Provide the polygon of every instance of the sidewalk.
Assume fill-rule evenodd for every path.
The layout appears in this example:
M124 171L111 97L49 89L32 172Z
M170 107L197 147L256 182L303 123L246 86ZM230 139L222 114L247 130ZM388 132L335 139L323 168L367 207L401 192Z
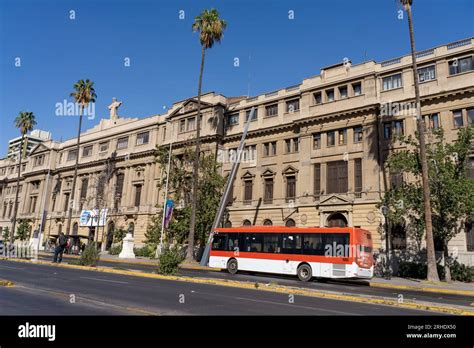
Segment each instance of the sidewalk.
M474 296L474 283L469 283L457 282L447 283L443 282L439 283L434 283L424 280L393 277L389 280L381 278L373 278L370 282L366 282L370 287L390 288L394 289L419 291L449 294ZM111 262L142 265L146 265L150 266L157 265L157 260L144 257L138 257L134 259L120 259L117 255L101 254L100 260L107 262ZM203 266L196 262L191 263L187 262L184 262L179 266L184 269L190 269L212 271L220 271L220 269ZM79 256L71 255L65 255L62 257L66 259L69 258L75 259ZM44 256L52 256L52 253L40 252L39 255Z

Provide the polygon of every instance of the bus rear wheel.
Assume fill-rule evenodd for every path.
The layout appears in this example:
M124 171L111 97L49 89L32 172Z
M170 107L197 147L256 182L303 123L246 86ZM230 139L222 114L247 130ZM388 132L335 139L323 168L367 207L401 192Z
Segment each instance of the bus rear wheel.
M299 266L297 272L298 278L302 281L306 282L310 280L312 277L312 271L311 267L307 264L303 264Z
M232 274L236 274L238 270L238 264L236 259L230 259L227 264L227 268L228 272Z

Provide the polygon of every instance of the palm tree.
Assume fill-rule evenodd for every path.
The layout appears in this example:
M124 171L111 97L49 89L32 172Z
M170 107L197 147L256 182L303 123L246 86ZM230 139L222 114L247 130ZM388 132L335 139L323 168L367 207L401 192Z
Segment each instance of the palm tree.
M90 103L94 103L97 96L93 87L94 83L88 79L84 80L80 80L74 84L73 89L74 87L75 92L70 93L70 96L74 98L76 103L80 104L80 110L78 130L77 136L76 155L72 188L70 199L70 202L74 202L74 198L75 194L77 177L78 163L80 152L80 139L82 122L84 110ZM68 218L66 228L66 235L69 235L71 224L72 214L73 208L73 204L68 204Z
M227 25L227 23L219 17L219 12L215 9L205 10L196 18L192 26L193 32L199 32L200 36L200 42L202 47L202 51L197 100L197 120L196 143L195 156L193 166L192 195L192 200L190 226L189 236L188 237L187 260L193 260L194 241L196 222L197 194L198 194L198 175L200 155L200 128L202 81L205 59L205 51L213 46L215 42L220 42L223 36L223 33Z
M10 242L13 243L14 239L16 222L18 206L19 187L21 172L22 163L22 159L24 155L24 143L25 135L30 131L36 126L35 115L31 112L20 112L15 120L15 125L20 131L21 135L21 139L19 153L19 160L17 180L16 191L14 205L14 210L12 228L10 236Z
M427 274L427 280L439 282L436 261L434 245L432 221L429 180L428 175L428 167L426 151L425 134L425 127L421 113L421 108L419 88L419 83L417 69L415 43L413 25L413 20L411 8L413 0L399 0L403 6L408 15L409 32L410 38L411 50L413 69L413 73L417 111L417 129L419 137L419 145L420 158L422 169L422 180L424 207L424 214L426 233L427 265L428 269Z

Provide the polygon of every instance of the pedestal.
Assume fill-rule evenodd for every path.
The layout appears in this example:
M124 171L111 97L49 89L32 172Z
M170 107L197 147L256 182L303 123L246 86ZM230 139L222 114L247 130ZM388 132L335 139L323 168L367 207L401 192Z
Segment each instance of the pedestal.
M134 239L131 233L128 233L124 239L123 240L122 245L122 250L120 254L119 253L119 258L135 258L135 255L133 250L134 246Z

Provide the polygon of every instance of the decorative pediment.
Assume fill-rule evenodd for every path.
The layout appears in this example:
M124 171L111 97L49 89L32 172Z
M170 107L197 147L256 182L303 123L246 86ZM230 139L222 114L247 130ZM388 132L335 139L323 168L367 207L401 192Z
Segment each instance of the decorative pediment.
M181 106L171 113L169 117L172 117L177 115L184 114L191 112L198 110L197 109L198 104L196 99L190 99L186 101L181 105ZM201 108L204 109L204 108L212 106L212 104L205 102L201 101Z
M49 150L49 148L44 145L45 144L39 143L35 146L34 146L30 152L30 156L32 156L36 154L36 153L40 153L40 152Z
M286 167L282 172L282 173L284 176L297 174L299 170L294 167L290 165Z
M242 175L242 179L253 179L255 176L255 174L253 174L248 171L247 171Z
M263 177L272 177L276 175L276 173L270 169L266 169L261 175Z
M345 197L338 195L334 194L330 196L321 200L319 206L324 206L343 205L348 205L348 204L352 205L353 201Z

